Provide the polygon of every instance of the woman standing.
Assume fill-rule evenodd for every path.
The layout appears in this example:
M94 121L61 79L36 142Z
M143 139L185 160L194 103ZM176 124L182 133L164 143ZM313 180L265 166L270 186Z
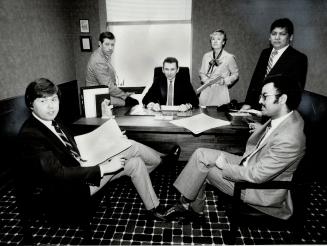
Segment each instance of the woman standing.
M230 98L228 88L230 86L237 81L239 76L238 69L234 56L223 49L225 45L227 40L226 34L223 29L219 29L210 34L210 39L212 51L205 53L202 60L202 64L200 69L199 74L201 80L201 84L208 85L205 89L202 90L200 96L199 101L201 106L219 106L230 102Z

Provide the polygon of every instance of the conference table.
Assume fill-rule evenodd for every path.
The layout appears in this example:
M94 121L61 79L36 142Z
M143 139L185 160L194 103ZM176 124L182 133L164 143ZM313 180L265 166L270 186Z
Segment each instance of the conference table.
M153 115L135 115L131 114L131 108L127 107L117 107L113 109L113 114L121 130L126 132L127 137L147 145L159 151L164 153L170 150L174 144L180 145L181 151L180 160L185 161L189 158L196 148L200 147L218 149L241 155L244 151L246 142L249 135L249 127L245 124L241 124L235 125L231 124L210 129L196 135L186 128L169 123L171 119L179 119L203 113L214 118L224 120L228 120L225 112L217 110L217 107L195 108L187 112L167 112L163 113L163 117L157 117ZM100 117L87 118L83 117L73 123L73 128L76 135L88 132L103 124L107 120Z

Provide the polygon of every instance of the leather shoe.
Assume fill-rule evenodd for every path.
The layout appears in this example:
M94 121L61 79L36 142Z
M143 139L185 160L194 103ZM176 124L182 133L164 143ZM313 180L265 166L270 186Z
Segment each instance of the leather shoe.
M183 206L183 205L178 203L178 204L175 205L167 210L164 214L165 219L169 221L175 220L175 219L179 220L180 218L185 216L185 212L187 211Z
M162 157L162 160L166 162L174 162L178 161L181 151L181 149L179 145L174 145L173 147L168 154Z
M159 210L162 210L160 205L158 206L157 207L147 211L149 217L153 220L165 221L166 220L164 214Z

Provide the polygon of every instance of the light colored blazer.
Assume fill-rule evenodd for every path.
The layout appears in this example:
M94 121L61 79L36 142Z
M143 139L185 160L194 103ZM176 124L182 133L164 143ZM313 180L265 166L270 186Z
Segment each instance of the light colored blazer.
M304 123L302 118L298 112L294 111L291 115L282 122L262 143L256 153L249 158L246 166L243 166L224 163L223 168L223 177L233 181L247 181L255 183L262 183L270 180L289 181L291 180L296 169L305 152L305 143L306 139L303 131ZM279 218L286 219L292 215L293 209L293 205L289 191L282 189L266 190L246 189L244 201L259 210L263 212ZM246 150L243 157L245 157L254 150L257 143L264 133L269 120L262 128L252 134L247 143Z

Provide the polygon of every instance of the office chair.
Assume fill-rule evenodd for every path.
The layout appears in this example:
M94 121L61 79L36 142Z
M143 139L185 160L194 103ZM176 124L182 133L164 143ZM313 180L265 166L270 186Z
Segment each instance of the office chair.
M268 221L285 227L291 231L291 243L300 243L301 235L304 231L305 213L305 205L308 200L309 186L318 178L321 174L323 166L319 167L324 151L322 146L318 140L319 138L326 139L327 133L325 128L327 121L327 97L307 91L303 91L302 98L298 110L305 122L305 126L304 131L306 135L306 153L295 172L291 181L270 181L259 184L247 182L235 182L235 185L230 214L230 231L223 231L223 238L225 243L230 244L234 244L237 236L237 229L245 223L246 224L257 222L267 224ZM293 215L287 221L275 218L261 212L243 203L241 199L241 191L245 189L286 189L291 191L294 208Z
M179 71L178 73L180 77L185 78L185 80L190 81L190 75L189 68L187 67L179 67ZM154 72L154 80L158 77L165 76L163 72L162 71L162 67L155 67Z
M91 199L76 202L78 206L73 205L69 207L69 202L63 206L67 206L67 210L57 207L57 204L52 204L53 201L44 195L42 191L46 188L43 181L38 174L40 170L29 163L23 163L29 165L30 172L27 172L21 168L22 163L19 164L19 158L15 158L15 184L14 188L18 209L21 228L22 226L23 239L22 244L27 245L31 245L35 244L33 236L33 225L44 225L53 228L58 228L61 226L72 226L80 229L83 239L83 244L92 244L92 233L90 224L92 216L98 203L98 196L90 198ZM30 173L34 173L34 175L29 175ZM68 208L72 208L73 206L74 210Z

